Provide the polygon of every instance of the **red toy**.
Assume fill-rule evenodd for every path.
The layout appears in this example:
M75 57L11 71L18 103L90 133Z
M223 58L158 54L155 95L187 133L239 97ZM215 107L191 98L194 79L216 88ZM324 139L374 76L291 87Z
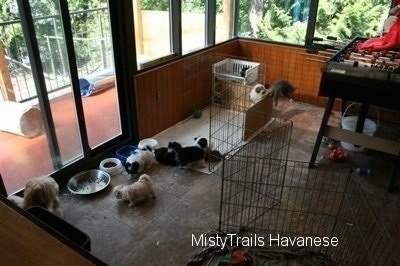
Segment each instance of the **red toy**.
M328 155L328 159L332 160L333 161L342 161L348 158L349 156L348 152L347 152L341 147L337 147Z

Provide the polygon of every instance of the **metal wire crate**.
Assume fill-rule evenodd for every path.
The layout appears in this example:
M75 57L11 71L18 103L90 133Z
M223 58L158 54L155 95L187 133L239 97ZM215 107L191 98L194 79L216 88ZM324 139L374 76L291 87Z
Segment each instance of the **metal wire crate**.
M219 104L225 108L229 108L233 107L234 109L243 112L253 105L250 101L250 90L257 84L265 84L265 79L266 67L264 62L251 61L245 58L230 56L232 55L215 54L212 59L212 73L213 77L212 82L212 101Z
M319 165L313 168L308 168L308 163L251 156L244 148L223 161L223 179L219 227L220 234L228 232L243 236L252 237L256 235L262 239L257 248L276 254L281 250L305 249L311 251L317 256L323 254L327 256L330 263L337 263L341 265L397 265L399 257L392 240L383 226L356 179L351 173L351 169L340 167L331 167ZM280 240L309 239L308 244L299 246L299 242L286 245ZM319 238L323 244L316 245L313 241Z
M210 146L215 150L217 150L227 158L232 157L240 148L242 153L246 152L250 155L258 157L268 157L278 159L286 159L288 155L293 123L287 120L271 117L269 107L271 107L270 103L266 102L259 102L257 105L243 112L232 109L222 108L220 104L212 104L210 108L210 135L209 133ZM221 164L217 161L216 163L210 162L210 170L212 171Z
M213 74L215 78L219 80L240 83L244 85L253 83L258 81L260 68L260 63L245 60L241 60L234 58L226 58L214 64L213 65Z
M255 84L264 84L265 68L265 63L261 62L254 62L247 59L228 55L216 54L213 57L213 90L211 101L210 114L210 133L209 135L210 147L224 155L242 146L251 140L256 135L265 133L264 129L268 126L270 131L279 125L283 120L272 120L272 101L271 97L267 97L257 102L252 102L250 98L250 93ZM241 68L245 68L246 80L237 81L231 79L231 72L240 72ZM213 171L216 166L220 164L217 159L210 163L210 170ZM242 78L239 74L239 78Z

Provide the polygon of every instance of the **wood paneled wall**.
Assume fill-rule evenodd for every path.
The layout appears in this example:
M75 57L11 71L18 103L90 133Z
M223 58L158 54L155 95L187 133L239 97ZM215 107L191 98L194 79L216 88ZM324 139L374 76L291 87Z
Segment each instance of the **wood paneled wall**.
M326 107L327 97L318 97L319 86L323 67L330 56L325 57L320 54L310 54L306 53L305 48L293 47L261 42L244 40L240 40L239 43L240 56L266 62L266 83L270 84L277 79L284 78L288 79L297 89L294 96L295 100L316 105L322 107ZM400 112L379 108L379 120L392 123L400 123ZM369 117L377 117L377 107L370 108ZM335 103L334 109L338 111L341 110L341 100L337 99ZM351 90L351 86L347 89Z
M214 53L221 53L234 55L238 53L238 41L233 41L208 50L181 59L154 69L140 73L134 77L134 83L138 121L138 134L140 139L150 137L186 118L193 114L194 109L206 107L210 102L212 85L211 68Z
M296 91L294 97L295 100L312 104L319 106L325 106L326 102L326 98L318 97L318 93L321 76L321 70L325 63L324 59L312 57L314 56L306 53L304 48L293 47L267 43L263 43L251 41L242 40L239 42L240 50L240 56L256 60L265 62L266 66L266 71L265 75L267 84L271 84L278 79L287 79L296 87Z
M232 40L232 41L181 59L154 69L144 72L134 77L137 110L140 138L150 137L156 134L193 114L194 108L203 108L210 103L212 81L211 68L213 61L213 57L216 53L242 57L265 62L266 66L265 72L266 84L270 84L279 79L288 79L296 88L294 99L298 101L308 103L323 107L326 105L327 98L318 96L319 87L322 70L328 57L325 58L306 53L305 48L294 47L248 40ZM399 112L381 111L381 120L400 121ZM341 101L337 100L335 104L335 110L341 110Z

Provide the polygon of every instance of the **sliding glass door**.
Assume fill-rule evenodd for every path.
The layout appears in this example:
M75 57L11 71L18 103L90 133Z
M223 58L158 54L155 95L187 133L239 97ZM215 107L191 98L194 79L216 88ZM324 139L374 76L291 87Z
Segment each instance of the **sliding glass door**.
M108 6L106 1L89 1L73 3L73 1L68 1L68 5L73 41L73 45L79 83L79 89L81 97L89 146L93 148L111 139L117 135L121 134L121 126L119 116L119 110L115 77L113 50Z
M1 95L0 102L0 170L8 195L24 187L27 180L39 175L48 175L86 156L92 155L93 150L122 134L119 110L118 91L116 86L111 31L107 1L33 1L15 0L0 4L0 42Z

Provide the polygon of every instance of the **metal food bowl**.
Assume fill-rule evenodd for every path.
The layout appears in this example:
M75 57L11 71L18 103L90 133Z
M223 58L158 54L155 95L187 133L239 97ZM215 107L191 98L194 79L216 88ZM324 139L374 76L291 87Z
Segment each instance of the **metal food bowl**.
M83 171L77 174L70 178L67 184L67 188L71 193L83 195L93 194L102 190L108 186L112 177L107 173L107 172L95 169Z

